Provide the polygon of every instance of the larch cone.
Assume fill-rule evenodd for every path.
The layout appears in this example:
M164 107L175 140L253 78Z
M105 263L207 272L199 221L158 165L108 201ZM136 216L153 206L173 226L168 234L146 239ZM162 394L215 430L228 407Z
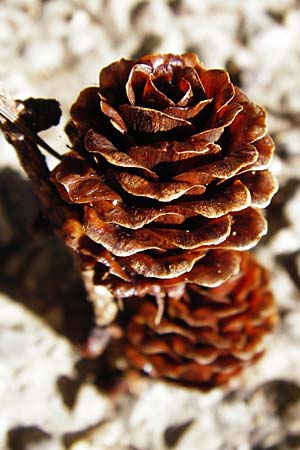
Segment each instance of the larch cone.
M182 296L166 297L164 315L159 324L155 322L156 314L155 298L148 296L139 302L134 298L126 300L124 316L125 337L126 341L125 348L126 355L132 366L153 377L165 380L189 387L196 387L204 390L226 384L244 369L258 360L263 354L266 344L266 339L275 328L277 321L277 313L273 296L268 285L268 274L248 251L242 253L240 274L216 288L202 288L194 284L188 284Z
M221 285L240 270L240 252L253 247L266 232L267 226L262 210L269 203L277 188L277 183L268 168L275 146L266 129L266 113L263 108L251 102L243 92L232 84L225 70L205 69L194 54L175 55L169 54L144 56L136 61L123 59L106 67L101 71L99 86L84 89L72 107L67 132L72 143L72 151L66 154L52 173L52 179L64 200L78 207L78 214L66 221L63 232L66 243L79 254L83 270L91 272L94 285L105 285L117 298L142 297L148 294L163 298L177 286L184 290L186 283L211 288Z

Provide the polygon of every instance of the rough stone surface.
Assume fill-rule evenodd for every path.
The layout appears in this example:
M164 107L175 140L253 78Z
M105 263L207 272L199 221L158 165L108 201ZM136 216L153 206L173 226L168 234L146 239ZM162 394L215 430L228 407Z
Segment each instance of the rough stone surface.
M65 150L67 142L63 130L69 107L80 89L97 81L99 69L113 60L154 52L196 52L207 67L222 67L228 69L235 83L241 86L254 101L263 105L269 110L269 129L278 147L271 170L279 177L280 189L268 211L269 233L256 251L258 257L271 271L272 285L279 305L281 324L269 344L269 350L263 360L225 391L218 390L205 394L156 382L143 382L134 388L132 394L125 394L116 399L99 390L99 362L80 359L78 348L87 331L88 323L80 319L91 314L79 276L69 254L57 240L39 234L36 217L38 205L9 145L0 136L0 312L0 449L13 450L287 450L300 448L300 225L299 217L300 185L300 82L300 8L297 0L205 0L46 0L2 0L0 10L0 78L14 98L38 97L54 97L62 103L63 117L60 126L42 134L60 152ZM49 157L50 167L56 162Z

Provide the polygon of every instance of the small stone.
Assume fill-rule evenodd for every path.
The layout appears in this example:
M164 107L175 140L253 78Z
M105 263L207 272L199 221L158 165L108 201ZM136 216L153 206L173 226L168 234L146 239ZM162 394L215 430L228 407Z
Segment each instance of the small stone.
M279 230L271 241L270 246L272 252L276 254L281 254L294 252L300 249L300 234L298 234L293 230L289 228L284 228Z
M88 441L85 440L81 440L76 442L68 449L71 450L92 450L92 448Z
M49 71L53 71L58 68L62 63L64 59L64 50L62 44L58 41L53 40L51 41L43 41L39 40L39 41L29 43L26 47L24 56L27 62L28 66L31 66L31 71L37 74L44 74L49 76Z
M279 134L278 138L276 139L277 143L281 145L286 153L290 154L291 155L299 155L300 153L300 131L297 127L292 129L284 130L283 132Z

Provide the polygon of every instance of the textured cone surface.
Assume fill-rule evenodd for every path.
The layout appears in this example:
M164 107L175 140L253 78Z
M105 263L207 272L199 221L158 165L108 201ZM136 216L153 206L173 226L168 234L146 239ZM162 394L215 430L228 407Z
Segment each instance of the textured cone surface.
M89 87L82 91L71 109L71 120L66 129L74 148L53 171L52 178L64 200L80 207L80 217L67 222L64 230L67 242L82 256L83 263L95 270L95 284L105 282L120 297L150 293L157 288L165 290L170 286L188 282L214 288L239 271L239 259L236 252L253 247L266 232L266 222L261 211L269 202L277 188L276 182L267 168L273 153L273 141L266 133L266 114L264 109L250 101L242 91L231 84L227 71L219 70L206 70L194 54L176 55L165 54L144 57L136 61L122 59L101 70L99 87Z
M187 285L182 298L175 297L166 299L164 316L159 324L155 324L157 307L154 299L149 296L138 303L134 298L127 301L125 307L125 318L126 354L133 366L152 376L192 387L207 389L226 383L243 369L256 361L263 353L266 336L270 334L277 322L277 315L273 296L268 286L268 274L247 251L242 253L241 273L219 287L203 289L193 284Z

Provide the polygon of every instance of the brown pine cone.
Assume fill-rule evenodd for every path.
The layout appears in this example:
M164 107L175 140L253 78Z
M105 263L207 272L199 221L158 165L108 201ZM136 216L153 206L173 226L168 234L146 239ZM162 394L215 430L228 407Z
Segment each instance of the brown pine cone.
M126 355L132 365L150 376L174 382L185 386L206 389L225 384L243 369L256 361L262 356L265 345L265 339L274 328L277 322L277 315L273 296L268 286L268 274L249 252L242 252L241 274L215 288L204 289L192 284L187 285L183 297L170 297L166 300L164 316L159 324L155 324L157 306L154 299L149 296L138 302L133 298L126 301L124 314L125 318Z
M266 169L273 153L273 141L266 133L266 113L263 108L251 102L241 90L233 86L225 70L206 70L194 54L176 55L167 54L142 57L139 61L123 60L113 63L100 72L100 87L90 87L82 91L71 109L71 121L66 128L74 148L53 171L52 178L65 201L82 206L78 217L67 221L64 231L66 242L81 255L83 267L95 270L94 283L105 284L119 297L167 292L170 286L188 282L210 287L220 284L239 271L239 255L235 252L253 247L266 232L266 222L260 210L267 205L277 188L273 175Z

